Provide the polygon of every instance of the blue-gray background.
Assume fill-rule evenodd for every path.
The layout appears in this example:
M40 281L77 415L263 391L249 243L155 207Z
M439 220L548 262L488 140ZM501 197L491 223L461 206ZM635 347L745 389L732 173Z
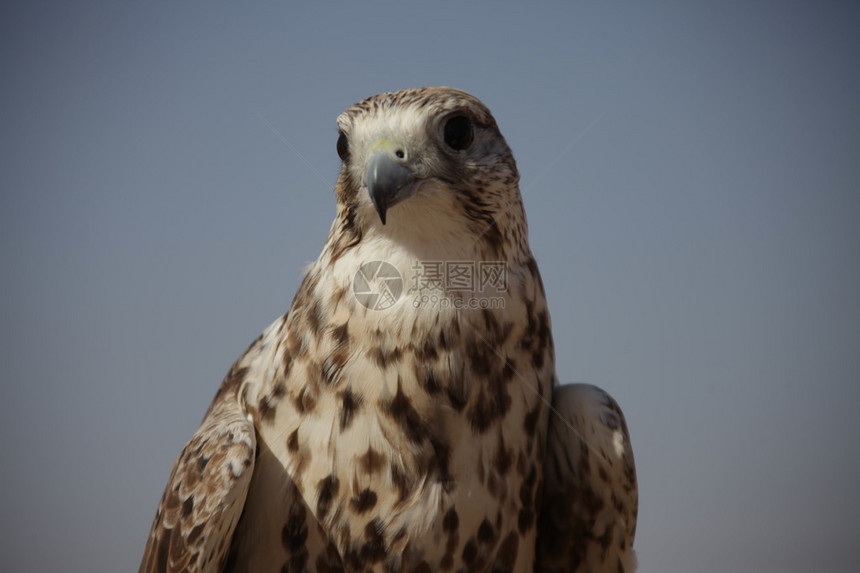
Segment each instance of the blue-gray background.
M452 85L474 93L489 104L518 159L533 246L548 290L562 381L588 381L609 389L626 410L636 454L641 492L638 550L642 571L855 571L860 503L860 303L860 8L849 2L713 2L530 4L475 3L308 6L187 3L6 2L0 15L0 178L2 425L0 547L5 571L134 571L172 461L196 427L228 366L270 321L288 308L304 264L316 258L334 213L336 116L351 103L378 92L422 85Z

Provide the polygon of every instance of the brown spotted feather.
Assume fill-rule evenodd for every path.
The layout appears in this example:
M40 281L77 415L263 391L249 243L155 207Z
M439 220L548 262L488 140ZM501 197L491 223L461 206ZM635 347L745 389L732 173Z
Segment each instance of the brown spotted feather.
M536 572L545 573L629 572L635 569L636 561L632 545L636 529L638 493L632 448L625 419L617 403L603 390L587 384L556 386L553 397L553 415L550 420L545 468L545 487L540 518Z
M222 571L227 559L232 535L243 509L248 487L254 467L255 433L240 404L238 390L245 373L234 368L223 383L201 426L191 439L174 465L164 494L156 515L140 568L140 573L194 571L213 572Z

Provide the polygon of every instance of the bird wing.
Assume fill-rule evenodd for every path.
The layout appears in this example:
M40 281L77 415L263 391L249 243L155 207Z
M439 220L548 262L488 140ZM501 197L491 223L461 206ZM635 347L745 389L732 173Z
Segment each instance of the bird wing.
M548 434L544 491L539 526L536 572L569 571L632 571L635 567L635 557L632 546L636 528L638 493L633 455L625 418L617 403L603 390L587 384L555 386Z
M254 427L247 417L238 395L243 372L234 368L224 381L200 427L185 447L174 465L152 526L140 568L140 573L161 572L215 572L221 570L228 557L232 536L243 509L254 465L256 442Z

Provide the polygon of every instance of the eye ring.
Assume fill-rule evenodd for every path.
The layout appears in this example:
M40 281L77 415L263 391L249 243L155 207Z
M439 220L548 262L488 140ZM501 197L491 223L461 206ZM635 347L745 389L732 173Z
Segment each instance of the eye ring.
M468 116L458 114L451 117L446 120L443 128L443 138L447 146L456 151L462 151L468 149L474 141L474 125Z
M346 161L349 156L349 146L348 139L346 135L343 131L339 131L339 134L336 145L337 153L342 161Z

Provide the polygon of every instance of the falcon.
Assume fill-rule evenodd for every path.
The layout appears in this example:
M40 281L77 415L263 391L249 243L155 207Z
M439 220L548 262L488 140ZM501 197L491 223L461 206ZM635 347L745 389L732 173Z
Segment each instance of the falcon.
M472 95L450 88L429 87L381 94L354 104L338 118L337 150L342 164L335 190L337 213L321 255L309 268L287 313L266 329L229 370L201 424L173 466L146 545L140 572L445 571L631 571L637 506L636 480L627 427L619 407L606 393L590 385L557 385L550 320L540 275L529 246L515 160L489 109Z

